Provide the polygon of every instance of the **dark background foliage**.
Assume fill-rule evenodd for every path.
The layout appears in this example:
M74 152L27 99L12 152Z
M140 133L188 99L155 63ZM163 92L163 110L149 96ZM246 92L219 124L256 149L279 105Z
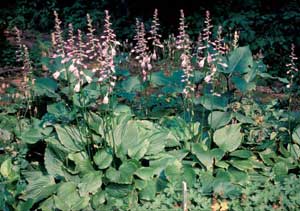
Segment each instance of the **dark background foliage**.
M149 1L131 0L95 0L91 1L81 0L65 1L67 0L12 0L10 1L0 1L0 28L1 32L0 41L0 50L2 55L12 55L3 35L3 31L7 28L17 27L24 30L32 30L40 32L49 33L53 27L53 10L57 10L65 26L72 21L75 28L86 29L86 21L85 17L86 13L90 13L97 29L101 26L104 10L107 9L111 12L115 30L119 39L133 38L135 17L146 22L146 26L149 26L152 15L155 8L159 9L159 16L162 27L162 34L166 37L170 33L176 33L178 25L179 10L184 9L190 27L189 32L195 39L202 27L206 9L210 11L212 15L214 25L222 25L227 34L233 33L236 30L241 31L240 44L245 45L249 44L254 52L258 52L261 48L265 56L265 62L268 64L276 63L279 68L270 70L272 73L280 75L285 71L281 70L286 62L283 55L288 55L291 43L295 43L297 49L299 49L300 43L300 39L298 35L300 31L300 0L247 0L212 0L208 1L200 0L153 0ZM1 58L1 66L5 65L5 59Z

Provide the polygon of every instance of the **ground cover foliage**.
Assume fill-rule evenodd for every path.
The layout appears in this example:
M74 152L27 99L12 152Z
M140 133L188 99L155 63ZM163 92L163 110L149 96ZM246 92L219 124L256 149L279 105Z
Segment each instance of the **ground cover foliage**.
M21 33L18 28L13 28L18 46L17 61L22 67L24 78L16 87L6 83L2 83L0 123L0 163L0 207L4 210L80 211L85 210L182 210L182 181L186 182L188 187L188 210L299 210L299 179L300 135L299 112L291 106L297 95L298 66L295 46L291 42L284 77L272 75L264 63L262 51L254 55L249 46L239 45L239 37L243 35L237 31L229 35L222 26L213 26L209 10L204 13L203 27L194 41L189 34L184 11L180 11L178 32L163 41L161 37L159 11L155 10L148 31L142 20L136 19L134 42L119 42L113 29L109 12L105 10L102 31L96 31L92 17L88 13L86 31L75 30L71 22L63 31L63 21L55 10L54 15L55 25L52 31L52 45L43 52L38 64L31 61L29 49L22 41ZM257 86L268 80L281 82L286 99L275 99L262 104L255 91Z

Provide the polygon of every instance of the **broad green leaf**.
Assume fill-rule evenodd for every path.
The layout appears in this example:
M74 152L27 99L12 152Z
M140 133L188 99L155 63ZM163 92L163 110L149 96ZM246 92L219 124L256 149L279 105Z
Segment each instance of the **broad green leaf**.
M61 184L57 191L57 196L54 197L56 207L62 210L71 211L79 211L87 206L89 202L89 197L80 197L77 191L77 188L75 183L71 182L67 182Z
M253 66L253 59L251 51L248 45L244 47L240 47L236 48L233 52L232 51L229 57L229 64L228 69L224 72L230 73L234 72L245 73L249 72Z
M88 155L84 152L79 152L77 153L72 153L68 155L68 158L74 162L76 166L75 170L82 175L87 174L94 171L94 169Z
M99 208L100 205L104 203L106 199L106 195L105 191L100 191L102 190L98 191L95 195L92 196L91 203L92 206L95 210Z
M139 193L140 198L144 200L153 200L155 197L155 195L157 191L157 184L156 180L147 180L149 181L145 181L145 186Z
M287 164L283 162L279 162L275 164L273 168L273 172L275 173L276 179L280 180L284 178L288 173L288 169L289 170L287 165L285 165Z
M86 142L85 141L77 128L74 127L55 125L55 128L60 142L71 152L77 152L83 149L85 148L83 147Z
M254 82L248 82L242 77L237 76L233 76L231 79L232 81L235 85L235 87L243 93L247 93L246 92L255 90L256 86L256 83Z
M234 167L242 171L246 171L253 168L253 166L251 160L232 160L228 162Z
M109 198L109 197L122 198L127 197L133 189L133 186L131 185L112 184L108 184L110 185L107 185L105 190L108 196L106 197Z
M56 93L55 93L58 87L58 85L56 81L50 78L37 78L35 81L33 89L35 93L35 94L40 95L45 95L49 97L55 97L56 95Z
M235 151L231 153L230 152L230 156L238 157L240 158L244 158L246 159L251 157L252 155L253 157L253 153L251 151L247 150L237 150Z
M142 167L138 169L135 173L135 175L136 175L140 178L144 180L150 180L153 176L155 173L155 169L151 167Z
M19 177L19 169L15 166L12 164L12 160L11 159L7 159L1 164L0 171L1 175L6 178L10 181L13 181L18 179Z
M232 152L237 149L240 145L243 139L243 134L240 132L241 128L240 124L231 124L233 125L228 125L220 129L216 130L213 136L213 141L223 150L227 152Z
M177 159L174 163L168 166L167 167L165 170L165 174L168 181L174 184L177 183L181 183L182 179L183 173L181 169L182 169L182 163L178 160Z
M297 144L300 145L300 124L299 127L298 125L294 131L293 130L292 137L293 141Z
M57 189L59 185L55 184L55 179L51 176L47 176L41 174L43 173L39 172L33 171L32 172L22 173L27 177L25 177L28 183L25 190L24 195L24 200L33 199L35 204L36 203L52 195Z
M126 81L125 79L122 83L122 87L126 92L130 92L140 90L141 84L139 79L138 76L133 76L129 77Z
M21 140L28 144L34 144L38 142L40 140L44 138L44 135L42 134L40 129L35 128L31 128L27 130L22 133L21 134L20 139L21 137Z
M65 165L63 163L64 159L67 155L66 153L57 147L54 146L56 145L49 144L46 148L45 152L44 161L45 167L49 175L56 177L59 176L64 176L64 172L61 168Z
M210 113L208 117L208 122L210 125L214 130L224 126L228 124L232 118L231 113L229 112L214 111Z
M204 107L208 110L214 110L216 109L225 111L227 108L228 100L225 96L221 96L207 95L203 95L205 96L201 96L201 99L200 97L199 101L203 107ZM197 99L196 102L194 103L197 103Z
M105 169L109 167L112 162L113 158L112 153L105 149L101 149L100 151L96 152L96 154L94 156L94 161L96 165L97 165L99 169Z
M80 196L87 196L95 194L98 190L100 190L102 183L102 172L98 171L93 171L86 174L84 174L80 180L80 183L78 184L79 192Z
M107 170L106 174L106 178L110 180L111 182L119 184L132 184L134 174L139 167L139 163L133 160L129 160L131 161L126 161L120 166L119 170L117 170L113 168L112 167Z
M201 143L196 143L198 144L192 144L192 153L195 154L198 159L209 171L212 170L214 162L214 161L218 161L221 160L224 155L224 151L218 148L217 148L210 150L207 147L207 146Z
M164 73L162 72L164 71L159 71L157 72L151 73L151 83L155 86L165 86L169 85L171 81L170 81L168 77L166 77Z

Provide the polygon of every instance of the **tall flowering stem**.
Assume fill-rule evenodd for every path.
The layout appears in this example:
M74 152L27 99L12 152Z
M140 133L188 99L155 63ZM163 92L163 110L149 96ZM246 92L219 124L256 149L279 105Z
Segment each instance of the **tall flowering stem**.
M153 16L150 33L150 37L148 37L148 40L152 41L153 51L151 56L152 60L157 60L158 58L157 52L158 54L158 49L162 49L163 47L163 45L160 40L161 39L161 35L158 33L160 24L159 25L158 11L159 10L155 9Z
M185 18L183 10L181 10L180 13L180 18L179 33L177 37L177 49L181 50L181 57L180 55L181 62L181 66L183 70L184 74L183 74L181 82L185 84L185 89L184 87L183 93L185 97L188 97L193 94L194 90L193 81L192 83L193 73L193 68L191 62L191 45L192 43L188 35L185 30L187 27L185 23Z
M190 122L193 122L194 116L194 81L193 83L194 76L193 67L191 61L191 55L192 43L189 36L186 31L187 25L185 24L185 20L184 11L180 10L179 28L178 29L179 33L177 37L176 43L177 45L177 49L181 51L181 57L180 55L181 65L182 70L183 68L183 73L181 81L185 86L183 90L183 100L184 110L187 115L186 119L189 119ZM194 132L193 124L191 124L191 126L190 130ZM186 147L188 147L187 143L185 143Z
M298 58L295 53L295 46L293 43L291 46L291 52L289 56L290 60L290 62L286 65L287 69L288 67L287 74L289 77L289 83L287 86L287 87L289 90L289 94L288 117L288 124L290 136L290 141L292 141L292 137L291 120L291 107L293 95L292 97L292 90L294 82L294 79L299 70L296 65L296 60L297 62Z
M143 82L144 80L144 83L147 79L148 73L152 68L151 61L151 57L148 51L149 49L147 45L148 43L145 37L146 36L144 24L143 22L140 22L137 18L136 23L136 34L134 38L136 40L136 44L131 52L132 53L135 55L135 58L139 63L142 70L141 73Z
M101 35L102 40L101 51L101 57L100 61L102 65L102 67L100 71L100 76L98 80L100 82L104 81L108 81L108 91L106 95L103 100L103 103L108 103L108 95L112 92L116 82L116 80L114 58L116 54L116 49L119 44L120 46L120 44L116 39L116 35L111 27L112 24L110 20L110 16L108 10L105 11L104 30L102 37Z

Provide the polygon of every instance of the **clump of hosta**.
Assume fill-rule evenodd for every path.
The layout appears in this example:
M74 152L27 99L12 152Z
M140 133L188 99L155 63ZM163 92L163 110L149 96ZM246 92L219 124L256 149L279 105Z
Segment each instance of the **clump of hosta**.
M191 47L192 43L186 31L187 26L185 23L185 19L184 12L182 9L180 12L180 22L178 30L179 30L179 34L178 34L176 43L177 47L181 52L181 57L180 55L181 62L181 66L183 70L184 74L183 74L181 82L183 82L185 85L183 92L184 95L187 96L191 95L194 91L194 86L192 81L193 75L193 68L191 62Z

